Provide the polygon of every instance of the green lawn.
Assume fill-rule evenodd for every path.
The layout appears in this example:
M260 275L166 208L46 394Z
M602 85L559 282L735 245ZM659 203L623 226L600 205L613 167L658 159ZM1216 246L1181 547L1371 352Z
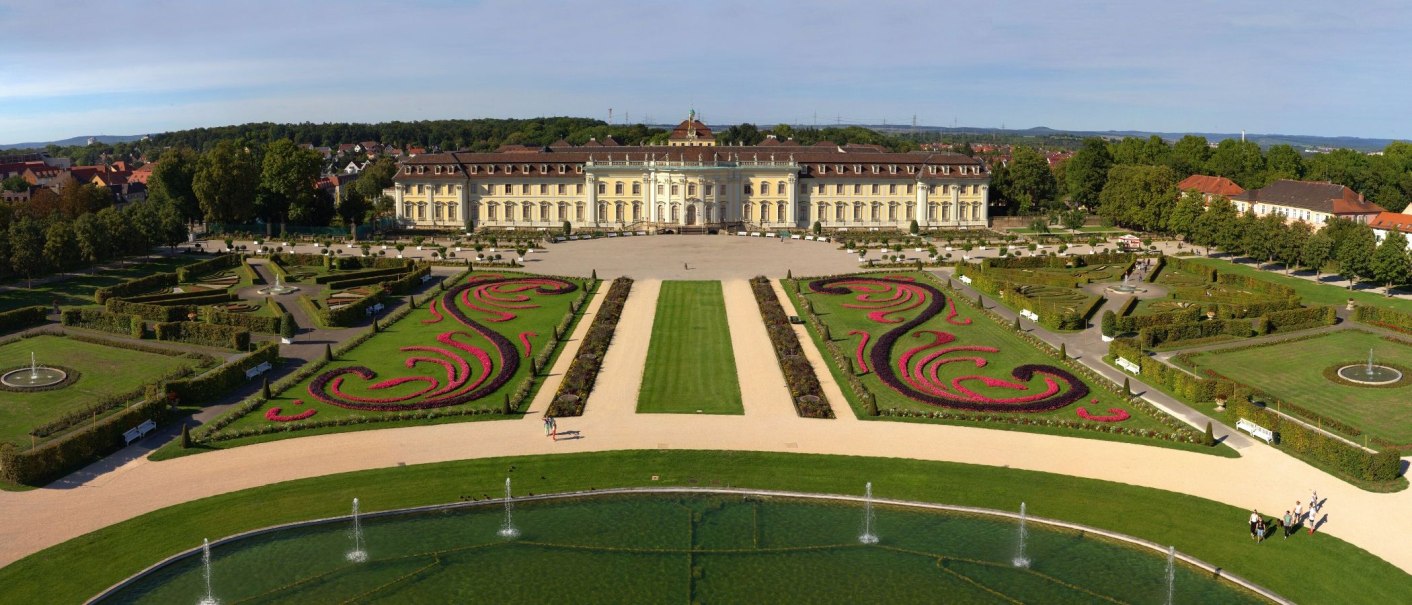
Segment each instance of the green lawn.
M1256 269L1248 265L1237 264L1226 260L1191 256L1190 260L1213 266L1220 272L1247 276L1268 281L1293 288L1302 298L1305 304L1317 304L1343 306L1350 297L1358 304L1391 308L1408 313L1412 313L1412 300L1388 297L1377 293L1354 290L1350 290L1343 286L1324 283L1317 283L1300 278L1288 276L1281 273Z
M1412 346L1363 331L1345 330L1306 339L1226 352L1217 351L1195 354L1190 359L1198 369L1209 369L1267 392L1273 396L1307 408L1355 427L1371 435L1399 444L1412 444L1412 385L1392 388L1374 388L1343 385L1327 380L1323 370L1334 365L1363 362L1372 348L1376 359L1412 368Z
M1167 298L1141 300L1133 311L1134 315L1174 312L1195 306L1208 307L1213 305L1219 307L1236 307L1234 303L1212 301L1190 293L1190 288L1201 288L1211 295L1226 300L1232 297L1253 302L1268 302L1280 299L1269 293L1246 289L1231 285L1205 281L1201 276L1180 270L1169 265L1163 268L1156 279L1155 284L1169 288L1170 292ZM1286 285L1293 285L1283 282L1277 282ZM1265 277L1257 274L1253 277Z
M529 397L540 382L532 375L532 360L552 344L555 328L569 311L571 302L592 285L591 280L569 280L577 289L566 293L541 293L529 285L506 285L500 295L504 304L495 306L478 297L475 285L454 303L466 316L507 339L518 362L512 373L503 373L508 366L493 342L444 311L445 294L436 296L436 313L426 302L399 321L383 327L381 332L219 431L217 437L242 436L265 432L274 427L313 427L335 422L348 426L382 420L406 420L393 417L400 413L502 412L506 398L532 380ZM363 378L354 373L342 373L337 388L330 386L326 393L341 391L340 403L383 404L398 406L390 410L356 409L357 405L336 405L315 395L311 387L321 374L360 367L372 374ZM501 386L467 402L421 408L418 404L457 393L472 393L480 385L490 385L499 381ZM475 273L472 279L487 279L498 276L538 279L542 276L503 272ZM267 414L284 417L311 414L300 420L268 419ZM302 435L297 432L278 432L263 435L268 438ZM455 382L464 386L437 393ZM399 384L384 384L384 380L403 379ZM528 356L521 338L531 343ZM489 365L488 371L480 364L481 355Z
M29 431L38 425L54 421L68 413L89 407L100 397L132 391L182 367L195 367L200 364L194 359L110 347L58 336L44 335L0 345L0 369L30 365L30 353L34 352L39 365L54 364L79 371L81 375L78 381L63 389L27 393L0 391L0 441L14 443L26 447L30 445Z
M349 501L358 496L365 512L450 502L500 494L507 474L514 479L517 492L539 494L624 486L725 486L856 494L871 480L876 496L1012 510L1024 501L1030 514L1087 524L1167 544L1301 603L1412 603L1412 576L1348 543L1322 533L1255 545L1247 536L1245 522L1248 511L1209 500L1123 484L987 466L891 459L747 452L657 451L621 451L603 453L484 459L371 470L275 484L172 506L74 539L0 569L6 603L77 603L164 557L198 545L200 540L282 523L347 514Z
M955 298L956 321L966 326L946 322L944 311L897 340L890 357L894 368L908 350L931 341L927 331L943 332L956 338L946 346L977 346L995 350L950 354L964 361L974 355L982 361L979 368L974 361L936 364L937 384L950 386L953 380L963 376L979 375L993 379L1012 380L1010 369L1029 364L1060 365L1051 350L1042 351L1016 334L1012 327L1000 325L975 309L973 300ZM1009 423L1006 418L1081 422L1076 409L1082 406L1093 415L1108 415L1110 409L1121 409L1131 417L1115 424L1125 429L1166 433L1171 430L1153 417L1124 401L1122 397L1096 384L1085 382L1091 392L1081 400L1048 412L974 412L937 406L913 398L885 384L873 367L857 378L876 398L879 410L893 409L906 413L947 412L946 423L989 421L998 427L1090 437L1109 438L1129 437L1138 442L1159 445L1180 445L1144 437L1073 429L1049 424L1027 425ZM795 280L785 280L784 287L798 309L802 298L809 300L839 347L849 358L855 371L859 369L856 356L861 337L848 334L856 330L869 333L866 359L882 335L896 325L879 323L867 317L867 310L844 307L860 303L855 295L835 295L811 292L808 279L799 280L803 294L795 293ZM823 345L822 336L810 322L809 331L818 343L831 370L857 415L863 419L892 419L889 415L869 416L848 383L850 377ZM984 384L983 379L967 379L963 385L984 397L1006 398L1044 387L1044 383L1038 378L1024 384L1024 390ZM912 318L921 308L915 308L904 312L889 314L888 319ZM922 280L932 279L926 273L905 272L896 274ZM1213 448L1200 447L1211 453Z
M15 289L0 290L0 312L33 305L51 306L56 300L62 305L94 305L93 293L98 287L112 286L127 280L156 273L175 271L178 267L210 259L210 255L179 255L170 257L153 257L89 275L68 277L54 283L37 284L32 288L25 288L26 281L22 279L12 279L3 284Z
M661 285L645 369L637 403L637 411L645 413L687 413L744 414L743 406L724 304L722 285L716 281L666 281Z

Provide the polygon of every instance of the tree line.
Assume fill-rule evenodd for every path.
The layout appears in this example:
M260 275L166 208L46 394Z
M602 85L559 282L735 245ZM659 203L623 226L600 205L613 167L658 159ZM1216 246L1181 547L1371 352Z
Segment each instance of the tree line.
M1203 136L1188 135L1171 144L1154 135L1148 138L1125 138L1114 142L1088 137L1072 157L1051 168L1045 156L1035 149L1022 146L1015 147L1009 164L992 166L991 194L1014 214L1043 214L1066 208L1084 208L1121 225L1149 231L1169 231L1163 219L1178 195L1176 184L1193 173L1227 177L1248 191L1281 179L1325 181L1346 186L1364 195L1367 200L1391 211L1402 211L1412 200L1412 143L1392 142L1377 156L1346 149L1306 156L1289 145L1276 145L1264 150L1254 143L1228 138L1212 148Z

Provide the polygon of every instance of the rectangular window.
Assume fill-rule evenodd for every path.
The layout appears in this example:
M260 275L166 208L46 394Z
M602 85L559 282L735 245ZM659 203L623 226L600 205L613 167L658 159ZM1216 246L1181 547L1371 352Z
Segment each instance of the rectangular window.
M853 189L853 194L857 195L862 193L862 185L860 184L854 184Z
M709 196L713 195L713 185L711 184L706 184L705 187L705 196Z
M688 184L687 193L688 196L692 196L696 195L696 185L693 183Z
M456 214L457 210L456 204L452 204L448 206L448 213L447 220L456 220L457 218Z
M670 192L672 196L675 196L679 194L679 185L675 184L673 184L672 183Z
M566 184L557 184L557 194L562 195L566 194Z
M844 194L844 185L840 184L837 184L835 190L836 188L836 194L840 195Z
M879 194L880 190L880 186L877 184L872 184L870 190L873 195Z
M606 194L606 182L598 182L598 194Z
M888 193L891 194L896 194L897 190L897 188L896 184L890 184L888 189Z
M575 194L580 195L584 194L584 185L580 183L581 184L576 184L575 189Z
M641 191L641 183L637 182L633 182L631 192L635 195L640 195Z
M906 190L906 194L910 195L914 193L914 184L908 184Z
M548 193L548 185L546 184L540 184L539 187L539 193L540 195L544 195Z

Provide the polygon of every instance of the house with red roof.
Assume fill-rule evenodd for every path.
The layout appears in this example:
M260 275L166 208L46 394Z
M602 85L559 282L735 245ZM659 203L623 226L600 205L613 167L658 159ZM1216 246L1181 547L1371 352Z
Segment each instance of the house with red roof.
M1408 214L1406 209L1402 212L1395 212L1385 211L1380 213L1369 222L1379 244L1390 233L1394 231L1403 233L1409 240L1408 248L1412 250L1412 214Z
M1228 178L1218 176L1194 174L1179 182L1177 186L1179 192L1196 191L1203 195L1204 201L1207 205L1218 196L1230 198L1245 192L1245 190Z

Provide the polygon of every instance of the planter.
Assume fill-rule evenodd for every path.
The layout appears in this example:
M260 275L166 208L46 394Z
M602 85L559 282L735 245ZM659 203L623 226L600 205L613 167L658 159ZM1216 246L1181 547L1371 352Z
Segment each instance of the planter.
M1346 309L1350 311L1355 310L1356 305L1354 299L1350 298L1346 300Z
M1112 342L1115 338L1111 336L1103 335L1102 337L1101 335L1102 342Z

